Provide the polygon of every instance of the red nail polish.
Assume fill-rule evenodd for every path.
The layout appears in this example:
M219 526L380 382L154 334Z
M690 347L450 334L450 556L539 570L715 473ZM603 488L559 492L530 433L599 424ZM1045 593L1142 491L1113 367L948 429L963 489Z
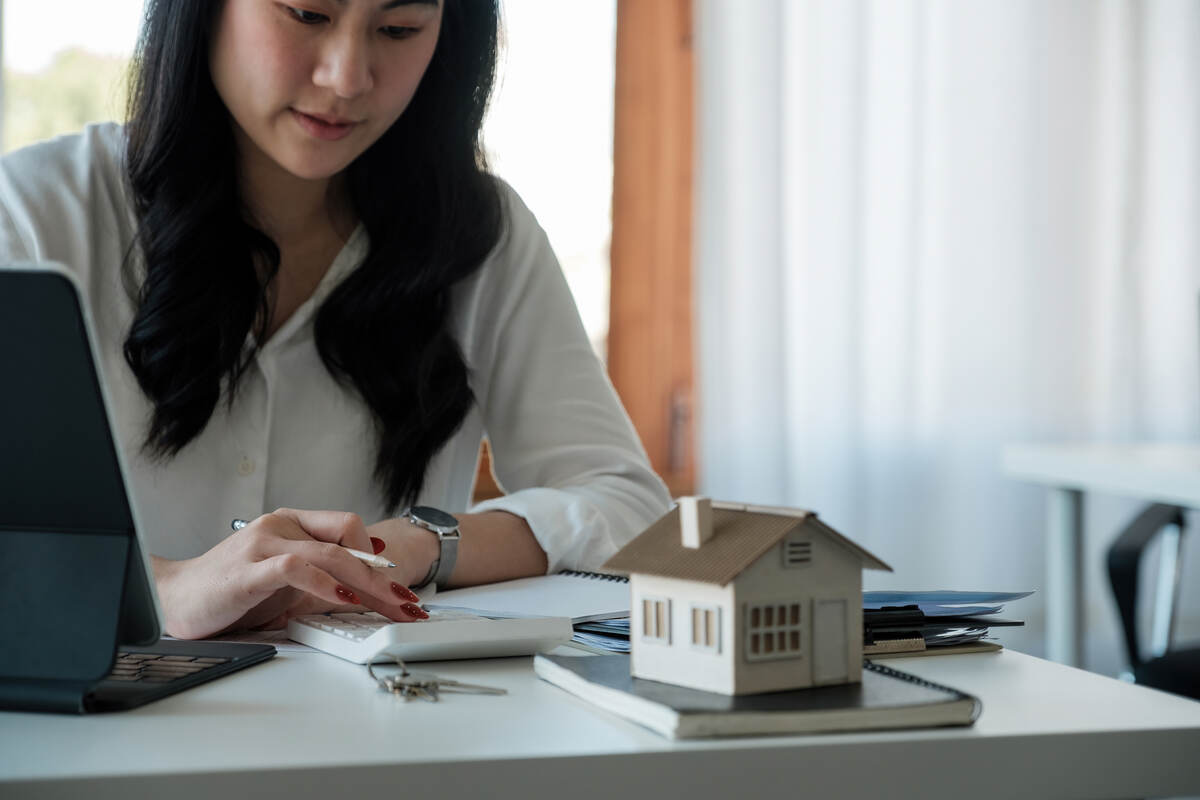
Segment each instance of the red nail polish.
M339 585L335 590L338 595L348 602L354 604L360 604L360 601L353 592Z
M402 599L411 603L419 603L421 598L417 595L407 588L402 586L397 583L393 582L391 586L393 592Z
M373 549L374 554L378 555L380 553L385 549L385 544L382 539L375 537L370 537L370 539Z
M411 616L421 619L429 619L429 614L417 605L412 603L409 603L402 606L402 609Z

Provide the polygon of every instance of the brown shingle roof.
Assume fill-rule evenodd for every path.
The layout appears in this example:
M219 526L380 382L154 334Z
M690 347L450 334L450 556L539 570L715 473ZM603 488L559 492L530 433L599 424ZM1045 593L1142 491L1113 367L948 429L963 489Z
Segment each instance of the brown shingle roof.
M725 585L753 563L791 531L802 526L815 526L852 551L870 568L891 570L886 564L818 520L814 513L792 509L744 510L742 505L713 503L713 537L697 549L683 547L681 539L678 508L673 509L661 518L607 561L602 568L612 572L648 574Z

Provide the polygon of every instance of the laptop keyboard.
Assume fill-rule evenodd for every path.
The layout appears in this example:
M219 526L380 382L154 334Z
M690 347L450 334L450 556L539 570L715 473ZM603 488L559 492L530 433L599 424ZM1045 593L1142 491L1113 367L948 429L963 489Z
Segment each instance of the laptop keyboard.
M104 679L112 681L150 683L165 683L201 672L205 670L229 662L230 658L212 657L200 657L181 655L166 655L154 653L120 652L111 673Z

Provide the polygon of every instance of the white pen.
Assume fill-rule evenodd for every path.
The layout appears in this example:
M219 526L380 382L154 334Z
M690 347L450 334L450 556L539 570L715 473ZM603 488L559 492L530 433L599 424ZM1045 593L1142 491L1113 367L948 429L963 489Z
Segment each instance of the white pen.
M378 555L368 553L351 548L344 548L349 554L373 567L382 568L388 568L395 567L396 564ZM234 519L231 523L231 528L235 531L239 531L250 523L243 519Z

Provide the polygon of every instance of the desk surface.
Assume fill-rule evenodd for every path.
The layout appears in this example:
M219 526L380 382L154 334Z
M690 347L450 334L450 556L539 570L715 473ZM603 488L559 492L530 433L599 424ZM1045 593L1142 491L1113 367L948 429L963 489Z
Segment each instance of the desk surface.
M437 704L398 701L374 689L362 668L321 654L285 652L264 664L133 711L85 717L0 713L0 797L168 797L273 796L329 798L379 790L457 796L527 797L569 791L573 800L653 793L694 797L766 796L915 797L1119 797L1200 794L1200 704L1010 651L1001 653L889 660L884 663L979 695L985 709L973 728L673 742L578 700L533 676L529 658L436 664L439 674L506 687L507 697L449 696Z
M1003 455L1003 469L1009 477L1060 487L1133 496L1147 500L1200 508L1200 443L1133 443L1129 444L1032 444L1006 446Z

